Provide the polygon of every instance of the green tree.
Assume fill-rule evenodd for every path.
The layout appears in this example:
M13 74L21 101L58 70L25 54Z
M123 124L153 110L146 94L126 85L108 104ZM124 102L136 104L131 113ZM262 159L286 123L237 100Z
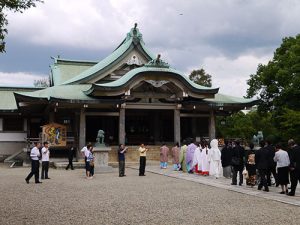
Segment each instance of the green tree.
M282 132L283 139L287 140L291 138L294 138L299 144L300 138L300 111L297 111L288 109L284 109L282 114L281 114L278 119L281 129L285 132Z
M290 137L300 141L300 128L299 124L300 110L300 33L295 37L290 37L284 38L280 47L276 49L272 60L266 65L259 64L256 74L252 74L247 82L249 86L247 93L247 97L252 97L257 95L260 100L258 110L263 113L268 112L271 116L273 125L278 131L277 135L281 141L286 142Z
M254 134L255 136L258 131L262 131L265 139L268 139L274 142L280 141L280 134L278 130L274 125L274 119L270 113L261 114L255 111L246 114L239 112L226 117L217 117L217 121L216 125L217 133L218 137L228 138L226 139L239 138L243 139L246 141L251 142Z
M287 108L295 110L300 110L300 37L300 33L295 37L284 38L280 47L276 49L273 59L266 65L259 65L256 74L252 74L247 82L249 86L247 90L247 97L252 97L257 95L261 101L259 105L259 111L278 111L284 108Z
M239 138L250 141L251 139L256 132L255 128L254 128L251 120L247 114L246 116L243 112L239 112L237 113L230 115L232 116L222 117L218 117L217 120L217 130L218 136L228 139L228 138L232 139L233 138ZM223 123L221 121L225 122L225 124L221 124Z
M49 87L49 80L47 78L43 78L43 79L34 80L34 87Z
M200 85L208 87L211 87L212 85L211 75L207 74L203 68L199 69L201 70L193 70L189 76L190 80L191 80Z
M44 2L41 0L1 0L0 3L0 53L5 52L5 37L8 32L7 28L6 28L8 24L7 16L5 13L5 11L23 12L25 10L29 8L34 7L36 6L36 2Z

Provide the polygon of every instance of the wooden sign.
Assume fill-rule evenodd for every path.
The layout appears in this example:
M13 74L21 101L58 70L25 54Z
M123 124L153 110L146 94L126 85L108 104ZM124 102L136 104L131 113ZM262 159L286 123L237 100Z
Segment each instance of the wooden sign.
M55 123L52 123L42 126L42 141L45 142L45 141L48 142L51 147L62 147L66 146L67 132L66 126L64 125L59 124Z

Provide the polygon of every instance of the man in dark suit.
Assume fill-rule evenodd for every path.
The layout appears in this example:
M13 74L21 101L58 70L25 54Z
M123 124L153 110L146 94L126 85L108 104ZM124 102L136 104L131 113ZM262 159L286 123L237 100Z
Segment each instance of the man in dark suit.
M270 186L272 185L271 178L271 174L272 174L275 180L276 187L277 186L279 186L277 177L276 166L276 162L274 160L275 153L275 149L271 142L272 141L267 140L266 143L265 148L267 149L268 153L268 164L267 179L268 186Z
M74 170L73 164L72 160L73 162L73 160L75 149L76 148L72 147L68 149L68 159L69 163L66 168L67 171L69 168L70 166L72 171L73 170Z
M300 146L297 145L293 139L288 140L288 144L290 148L289 154L290 160L290 171L291 187L291 191L287 194L290 196L294 196L298 181L300 182Z
M243 176L242 172L244 168L244 162L245 150L244 148L240 146L240 141L236 140L234 143L235 146L233 147L232 151L232 155L231 159L236 158L236 161L238 161L238 163L234 165L231 166L233 166L232 175L232 185L237 185L237 174L239 171L239 185L241 186L243 183Z
M260 145L261 148L258 150L257 151L255 155L255 161L256 167L258 170L260 178L260 182L258 186L258 190L261 190L263 186L264 187L264 191L269 192L268 184L267 183L267 173L269 166L269 159L268 161L269 154L268 150L265 146L265 142L261 140Z
M227 178L231 178L231 167L232 151L231 144L230 146L228 140L226 140L224 141L225 145L222 150L221 153L221 159L223 170L223 176Z

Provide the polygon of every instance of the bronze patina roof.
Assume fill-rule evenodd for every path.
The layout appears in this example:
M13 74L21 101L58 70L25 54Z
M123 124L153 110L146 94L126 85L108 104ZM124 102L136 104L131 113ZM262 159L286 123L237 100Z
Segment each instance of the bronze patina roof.
M93 84L91 88L84 93L91 96L97 91L110 91L123 89L123 93L124 92L130 89L136 80L171 80L176 84L182 83L187 91L191 91L200 94L216 94L220 88L215 88L205 87L197 84L192 81L186 76L175 69L169 67L169 65L160 59L160 54L157 59L152 60L148 63L142 67L137 68L132 70L128 72L119 79L115 81L107 83L101 84Z
M78 75L62 83L65 84L75 84L84 83L96 77L108 70L114 65L116 64L124 58L132 49L136 48L140 50L146 57L149 60L154 59L154 55L147 49L144 42L142 38L142 35L137 27L137 24L135 24L135 27L131 29L131 30L127 35L126 37L117 48L111 54L101 61L95 65L84 71Z

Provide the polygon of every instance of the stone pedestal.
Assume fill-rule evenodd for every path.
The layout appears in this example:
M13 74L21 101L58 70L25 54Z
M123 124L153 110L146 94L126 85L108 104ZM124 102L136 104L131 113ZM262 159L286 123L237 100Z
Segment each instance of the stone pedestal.
M108 160L109 162L108 153L111 149L111 147L101 146L96 146L93 148L94 156L95 154L94 165L95 173L106 173L113 172L113 168L110 166L108 166Z

